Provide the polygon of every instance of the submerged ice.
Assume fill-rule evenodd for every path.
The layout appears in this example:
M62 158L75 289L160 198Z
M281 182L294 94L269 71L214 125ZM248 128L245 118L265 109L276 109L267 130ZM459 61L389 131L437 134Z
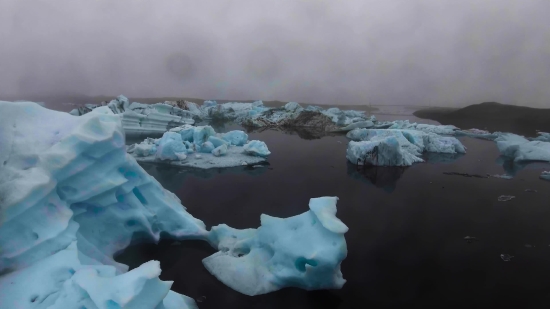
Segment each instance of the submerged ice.
M196 308L194 300L169 290L173 282L164 282L158 279L161 270L158 262L150 261L129 272L127 266L114 261L113 256L125 248L137 237L158 241L162 232L178 240L195 239L208 241L218 249L220 243L229 243L218 230L206 230L204 223L189 214L174 194L164 189L155 179L148 175L126 151L121 119L106 106L98 107L80 117L49 110L30 102L0 102L0 233L0 303L7 308ZM344 226L335 217L335 202L321 202L322 206L311 207L305 214L282 220L264 216L256 237L252 236L260 251L266 252L262 242L273 241L271 248L277 259L263 264L256 260L251 261L250 269L268 269L276 277L254 278L257 286L270 287L257 293L266 292L287 286L297 286L309 289L341 287L344 282L339 271L340 262L345 258ZM315 242L303 243L301 251L293 253L294 243L288 240L296 236L290 226L304 221L305 217L319 221L316 227L302 227ZM161 155L181 154L179 146L169 146L177 137L169 134L162 148L160 144L139 150L156 154L155 147L163 149ZM213 273L221 279L221 274L240 273L233 263L218 262ZM300 276L296 264L301 270L302 262L307 271ZM305 265L314 258L320 267L311 264ZM205 140L205 134L199 132L198 139ZM278 271L271 270L269 265L276 265Z

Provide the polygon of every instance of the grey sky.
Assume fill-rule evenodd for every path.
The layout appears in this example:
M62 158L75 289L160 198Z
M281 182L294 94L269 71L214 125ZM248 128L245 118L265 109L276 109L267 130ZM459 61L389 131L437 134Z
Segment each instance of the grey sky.
M345 1L299 0L147 0L102 0L86 1L64 0L0 0L0 95L58 94L113 95L123 94L134 97L179 96L221 99L273 99L326 104L426 104L459 106L488 101L550 108L550 0L349 0Z

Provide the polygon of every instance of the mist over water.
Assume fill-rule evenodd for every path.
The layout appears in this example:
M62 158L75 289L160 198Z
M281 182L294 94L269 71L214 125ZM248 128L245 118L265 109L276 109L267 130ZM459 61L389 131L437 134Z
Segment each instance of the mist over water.
M125 95L131 97L155 97L176 96L231 100L263 99L337 105L354 104L384 104L462 106L488 101L539 107L550 107L550 87L550 25L547 21L550 2L543 0L432 1L428 0L411 1L399 0L386 1L364 0L330 1L203 1L177 0L156 1L104 0L79 2L67 0L39 1L3 0L0 4L0 61L0 95L20 98L43 95Z

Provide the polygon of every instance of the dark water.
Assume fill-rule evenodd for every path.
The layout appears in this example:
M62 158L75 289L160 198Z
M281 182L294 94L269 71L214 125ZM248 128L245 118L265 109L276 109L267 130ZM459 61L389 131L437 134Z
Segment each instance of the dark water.
M539 179L540 172L550 166L542 164L531 165L517 173L515 179L479 178L446 175L442 172L457 172L475 174L504 174L504 168L495 162L499 155L494 142L464 138L460 139L468 148L468 154L461 156L430 156L429 162L406 168L376 168L360 171L346 162L345 153L348 140L343 136L331 136L310 140L276 131L249 133L250 139L264 140L272 153L269 159L270 166L258 169L235 168L197 173L173 168L143 165L146 171L179 197L190 213L204 221L208 227L222 223L238 228L258 227L260 214L264 213L278 217L290 217L307 211L310 197L339 196L337 216L351 229L345 234L349 253L342 265L342 271L347 282L341 290L307 291L289 288L265 295L251 297L235 292L218 281L202 267L201 259L215 252L205 243L194 241L177 244L165 239L159 245L143 244L130 247L116 259L134 268L151 259L160 260L163 269L161 280L174 280L173 290L200 300L199 308L466 308L490 307L513 308L547 308L550 304L550 183ZM499 195L515 195L516 199L506 202L496 201ZM501 253L514 256L510 262L504 262L500 257ZM473 236L480 240L469 243L464 240L464 236ZM228 130L236 127L230 126L219 130ZM525 192L528 188L539 192Z

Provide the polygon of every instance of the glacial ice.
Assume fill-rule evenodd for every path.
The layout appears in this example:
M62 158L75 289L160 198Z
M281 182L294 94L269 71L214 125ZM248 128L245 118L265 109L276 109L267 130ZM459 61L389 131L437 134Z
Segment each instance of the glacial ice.
M550 142L550 133L544 132L537 132L537 136L538 135L536 138L532 139L538 141Z
M364 111L355 111L353 110L343 111L337 108L330 108L326 110L315 106L309 106L305 109L295 102L288 102L285 106L278 108L260 108L243 115L239 118L239 122L243 125L249 127L295 127L312 127L320 129L327 132L348 131L354 128L363 127L368 127L373 125L372 120L367 118Z
M225 284L237 291L250 296L268 293L289 286L302 288L308 290L341 288L345 282L340 271L340 264L347 254L347 250L344 235L348 230L347 226L335 217L337 197L311 198L309 205L310 211L297 216L283 219L265 215L261 215L261 226L257 229L248 229L240 230L231 228L224 224L213 227L210 236L211 243L218 247L219 252L204 259L203 263L209 272Z
M236 130L222 134L217 134L211 126L195 126L186 125L181 127L172 128L169 132L165 132L160 139L147 138L142 142L129 147L128 151L140 162L163 163L185 167L191 167L204 169L213 168L222 168L244 165L251 165L266 161L270 153L265 143L260 141L251 141L247 143L248 135L242 131ZM198 157L187 155L195 152L204 154Z
M449 154L466 153L466 148L460 141L453 137L441 136L434 133L426 133L422 131L412 130L384 129L355 129L347 133L347 137L352 140L348 145L346 158L352 163L358 165L363 165L368 164L378 166L409 166L417 162L425 162L420 157L424 152L443 153Z
M227 141L233 145L238 146L243 146L248 140L248 135L244 132L240 130L235 130L222 134L222 138Z
M522 136L510 133L504 133L495 139L497 147L503 156L511 159L515 162L530 161L550 161L550 142L540 141L541 140L530 141Z
M466 136L474 138L489 140L494 140L502 134L504 133L500 132L494 132L492 133L488 131L474 128L466 130L459 130L455 132L455 136Z
M395 121L379 123L379 125L388 125L387 128L390 129L413 130L421 131L427 133L433 133L443 135L452 135L456 134L457 130L460 130L456 126L450 125L434 125L426 124L410 123L409 120L395 120Z
M270 155L271 153L268 149L266 144L264 142L256 140L253 140L243 146L244 153L259 157L266 157Z
M128 246L133 239L160 240L161 231L178 240L193 239L229 243L215 230L207 231L203 222L189 214L174 194L164 189L155 179L148 175L126 151L121 119L104 105L80 117L49 110L30 102L0 102L0 223L0 303L3 308L48 308L52 309L101 308L197 308L193 300L170 290L172 282L159 281L160 267L158 262L150 261L129 272L127 266L114 261L113 256ZM267 282L268 278L254 278L258 286L321 288L339 288L344 282L339 271L339 264L345 257L345 240L343 236L315 226L303 228L315 242L304 242L296 253L294 240L304 236L291 234L291 225L305 217L317 218L311 211L288 219L277 219L264 215L256 239L274 241L274 265L281 267L270 273L279 275L274 282ZM218 263L216 268L219 273L229 273L236 270L230 264ZM308 271L285 278L284 274L295 274L297 266ZM325 221L336 211L321 210ZM307 266L313 258L321 267ZM170 137L165 144L154 145L163 147L175 140ZM265 246L257 249L269 253Z
M128 100L125 96L121 95L109 102L104 102L100 104L87 104L72 110L69 114L80 116L90 112L94 109L103 106L107 106L115 114L120 114L122 118L122 125L126 133L141 133L164 132L173 127L194 123L193 118L194 114L188 110L184 110L175 106L163 103L151 104L143 104L135 102L130 104Z

